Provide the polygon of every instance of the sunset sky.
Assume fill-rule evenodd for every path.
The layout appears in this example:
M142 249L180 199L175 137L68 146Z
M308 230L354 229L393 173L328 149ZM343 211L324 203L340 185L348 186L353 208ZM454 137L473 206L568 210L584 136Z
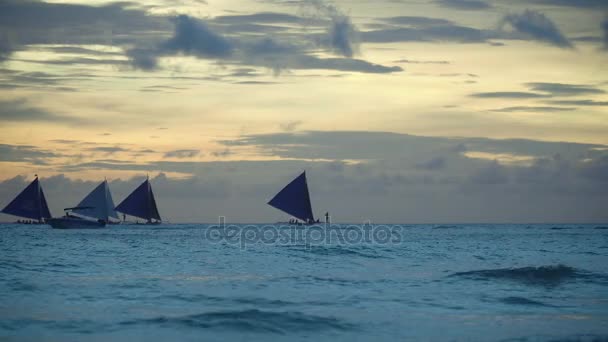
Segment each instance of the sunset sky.
M608 0L381 0L377 1L261 0L46 1L0 0L0 204L2 208L38 173L54 216L77 202L106 177L117 204L149 174L162 218L175 222L214 222L222 215L230 222L275 222L286 217L265 203L302 170L307 171L314 211L320 218L326 210L339 222L608 222ZM15 219L0 214L0 222Z

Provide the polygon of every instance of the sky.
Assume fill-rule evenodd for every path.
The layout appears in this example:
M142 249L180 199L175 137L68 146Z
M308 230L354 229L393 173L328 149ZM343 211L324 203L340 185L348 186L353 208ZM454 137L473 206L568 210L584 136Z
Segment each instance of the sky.
M415 223L441 223L608 222L608 0L335 0L238 0L64 1L0 0L0 207L7 204L38 173L53 215L60 216L64 207L73 206L106 177L117 204L149 175L162 218L171 222L216 222L221 215L229 222L274 222L289 218L265 203L287 183L305 170L308 177L313 209L319 218L328 210L336 222ZM0 222L16 218L0 214Z

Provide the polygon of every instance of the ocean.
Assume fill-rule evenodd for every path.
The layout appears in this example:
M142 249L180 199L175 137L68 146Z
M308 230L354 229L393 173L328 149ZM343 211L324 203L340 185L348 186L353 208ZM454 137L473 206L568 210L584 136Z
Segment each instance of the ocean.
M0 225L0 340L51 341L266 341L270 340L363 341L608 341L608 225L490 225L420 225L285 227L254 225L216 226L197 224L147 226L116 226L95 230L53 230L47 226L7 225Z

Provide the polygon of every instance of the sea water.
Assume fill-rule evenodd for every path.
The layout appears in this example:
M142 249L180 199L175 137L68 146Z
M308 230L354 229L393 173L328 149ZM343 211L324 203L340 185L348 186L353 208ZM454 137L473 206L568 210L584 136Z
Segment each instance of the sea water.
M249 340L386 341L407 340L436 341L608 341L608 225L400 225L372 226L371 234L358 226L278 227L256 225L216 226L192 224L188 225L124 226L85 230L54 230L46 226L0 225L0 340L63 341L201 341Z

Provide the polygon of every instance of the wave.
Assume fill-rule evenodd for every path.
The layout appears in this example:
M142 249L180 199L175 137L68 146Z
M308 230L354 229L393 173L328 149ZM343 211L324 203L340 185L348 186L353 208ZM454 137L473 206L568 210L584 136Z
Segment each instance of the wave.
M594 275L568 266L560 265L543 266L535 267L509 268L499 269L479 270L453 273L449 277L459 277L477 280L495 280L493 279L516 281L530 285L551 286L558 285L568 280L579 278L588 278Z
M293 250L317 255L326 256L354 256L366 258L379 259L384 258L388 258L387 256L381 255L375 249L361 246L359 246L356 248L350 248L343 246L338 245L334 246L319 246L314 245L310 246L303 246L289 247Z
M555 306L547 304L537 301L533 300L523 297L516 297L514 296L510 297L500 298L500 302L508 304L517 305L529 306L548 307L555 307Z
M274 312L251 309L253 310L231 311L221 311L175 317L161 317L150 319L135 320L122 322L121 325L132 325L147 324L209 329L217 329L235 331L285 334L289 332L300 331L325 331L329 330L338 331L354 330L355 326L351 324L332 317L324 317L305 314L298 312Z
M602 230L608 230L608 226L597 226L593 229Z
M331 302L317 301L304 301L300 302L292 301L288 301L277 299L269 299L258 297L238 297L234 298L226 297L211 296L200 294L187 295L181 294L172 294L168 295L164 295L154 298L163 300L165 299L182 301L190 303L208 303L228 305L249 305L257 307L264 307L283 308L288 306L305 305L331 305Z
M439 226L434 226L433 229L460 229L464 228L462 226L450 225L437 225Z

